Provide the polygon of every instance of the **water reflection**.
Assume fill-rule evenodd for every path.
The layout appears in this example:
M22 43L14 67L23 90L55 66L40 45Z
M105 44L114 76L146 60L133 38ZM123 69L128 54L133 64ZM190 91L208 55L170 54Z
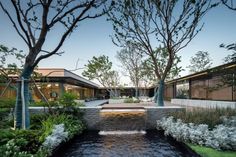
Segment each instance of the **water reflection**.
M110 135L102 136L97 133L99 132L93 132L89 131L80 136L76 137L72 143L68 145L54 156L58 156L67 157L127 157L141 157L145 156L164 157L182 157L187 156L176 144L176 143L165 137L162 133L155 131L149 131L145 134L114 135Z
M146 130L146 117L145 110L131 110L133 111L127 110L104 110L100 113L101 120L100 123L100 130L108 131L121 130L125 131L130 130Z

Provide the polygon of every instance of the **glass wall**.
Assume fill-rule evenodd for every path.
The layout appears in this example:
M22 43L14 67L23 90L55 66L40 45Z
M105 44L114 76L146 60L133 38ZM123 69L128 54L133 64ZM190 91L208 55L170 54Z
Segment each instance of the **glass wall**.
M73 94L77 95L77 99L81 99L92 98L94 97L94 89L82 87L73 85L65 84L64 85L65 90L66 92L75 93Z
M33 99L33 100L37 101L41 101L43 98L42 94L50 101L57 100L61 94L63 90L62 85L59 83L37 83L37 89L35 86L31 85L32 86L31 88Z
M185 99L190 98L189 91L190 93L189 89L190 91L189 80L183 80L185 81L177 82L176 85L176 98L178 98Z
M45 97L50 101L56 100L64 93L62 92L67 92L75 94L77 97L77 99L84 99L94 97L94 89L86 88L78 86L66 84L58 83L37 83L37 85L38 89L37 90L35 86L32 91L33 99L36 101L41 101L43 98L41 93L39 92L42 92Z

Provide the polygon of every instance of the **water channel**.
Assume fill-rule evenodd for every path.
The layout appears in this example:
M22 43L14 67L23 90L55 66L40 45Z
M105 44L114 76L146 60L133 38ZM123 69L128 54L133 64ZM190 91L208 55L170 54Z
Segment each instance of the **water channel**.
M77 136L72 140L68 143L62 147L54 155L54 157L191 157L195 155L180 143L176 141L169 137L164 136L163 132L155 130L145 130L145 110L139 110L128 111L120 110L103 110L100 114L101 118L100 131L86 131L81 135Z

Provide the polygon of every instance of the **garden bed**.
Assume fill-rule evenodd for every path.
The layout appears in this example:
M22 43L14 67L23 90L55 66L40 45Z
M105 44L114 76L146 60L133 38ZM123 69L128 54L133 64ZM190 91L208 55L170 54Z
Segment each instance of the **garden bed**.
M235 156L236 152L236 143L235 139L236 135L236 109L208 109L206 110L196 110L189 112L183 112L175 113L168 117L157 121L157 128L163 130L167 136L171 136L178 141L189 143L189 145L192 149L198 153L203 156L209 157L224 156Z

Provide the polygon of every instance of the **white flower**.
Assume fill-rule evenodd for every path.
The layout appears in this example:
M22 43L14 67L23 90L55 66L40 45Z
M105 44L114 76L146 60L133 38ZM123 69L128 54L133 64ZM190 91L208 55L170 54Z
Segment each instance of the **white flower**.
M49 152L52 152L58 145L64 141L66 141L68 138L68 132L65 131L64 124L58 124L60 125L55 125L52 131L51 135L48 136L42 145L45 148L49 150Z
M236 121L235 117L231 117L230 119L225 119L224 121L224 125L220 125L216 126L211 132L208 128L208 125L205 124L195 125L192 123L187 124L182 122L183 121L179 119L175 122L173 117L168 117L170 118L163 118L162 120L158 120L157 123L157 129L163 129L165 134L166 135L170 135L174 138L179 141L185 141L193 143L200 145L204 145L209 146L213 148L218 149L236 150L236 127L235 123Z

